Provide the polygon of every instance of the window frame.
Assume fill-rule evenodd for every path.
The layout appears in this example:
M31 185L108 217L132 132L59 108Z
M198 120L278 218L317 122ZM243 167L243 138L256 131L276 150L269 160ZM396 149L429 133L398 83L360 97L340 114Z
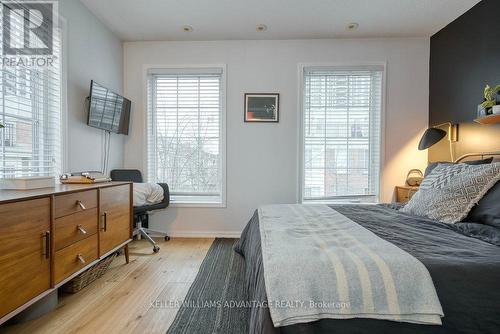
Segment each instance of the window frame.
M60 54L61 60L61 72L60 76L61 84L61 130L59 135L61 140L61 154L60 158L61 164L61 170L63 174L69 169L69 145L68 100L68 94L67 96L68 89L67 85L68 81L68 63L67 59L68 55L67 43L68 41L67 22L66 18L59 13L58 16L61 44Z
M143 120L143 129L145 129L143 139L143 151L145 154L143 165L143 170L148 172L148 159L149 151L148 142L149 138L148 119L148 77L150 72L174 71L176 70L196 73L196 69L200 71L211 69L219 69L222 71L221 76L221 92L220 97L221 101L220 128L220 135L219 144L221 164L221 187L220 202L195 200L176 201L175 197L171 197L170 207L188 207L211 208L226 208L226 190L227 185L226 178L226 110L227 103L226 98L227 64L191 64L187 65L149 64L143 66L143 106L145 113ZM204 196L193 196L193 198L201 198ZM150 174L146 177L150 180Z
M375 61L373 62L351 62L329 63L302 63L298 64L298 121L298 180L297 202L303 204L337 204L342 203L353 204L357 203L370 204L373 202L364 202L360 199L364 196L339 196L329 199L304 199L305 177L305 151L304 100L305 78L305 70L312 67L323 68L329 68L342 70L355 70L357 69L362 70L368 67L379 66L382 68L381 99L380 122L381 127L380 132L379 166L378 177L378 192L376 196L376 203L380 202L383 187L382 168L385 158L386 99L387 65L387 61Z

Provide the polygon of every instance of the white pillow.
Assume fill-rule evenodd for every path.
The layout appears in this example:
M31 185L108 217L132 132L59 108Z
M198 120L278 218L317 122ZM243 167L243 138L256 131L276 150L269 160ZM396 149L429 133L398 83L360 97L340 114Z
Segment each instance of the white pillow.
M431 218L431 219L450 224L458 222L465 218L472 208L500 178L500 163L491 163L493 164L475 165L458 164L452 165L438 165L424 180L418 190L404 207L399 211L411 214Z
M133 205L136 206L152 205L153 204L160 203L164 198L164 192L163 188L159 185L155 183L133 183Z

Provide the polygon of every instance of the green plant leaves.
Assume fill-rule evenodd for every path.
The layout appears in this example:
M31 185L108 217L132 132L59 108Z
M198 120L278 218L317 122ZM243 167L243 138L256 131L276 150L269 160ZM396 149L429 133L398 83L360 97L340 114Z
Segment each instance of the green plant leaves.
M480 105L485 109L487 109L492 107L496 105L496 101L494 100L492 101L485 101Z
M494 103L490 106L494 106L496 103L496 94L499 94L500 92L500 85L498 85L494 88L493 88L488 85L486 85L484 89L484 97L486 101L482 104L480 105L484 105L487 102L492 102Z

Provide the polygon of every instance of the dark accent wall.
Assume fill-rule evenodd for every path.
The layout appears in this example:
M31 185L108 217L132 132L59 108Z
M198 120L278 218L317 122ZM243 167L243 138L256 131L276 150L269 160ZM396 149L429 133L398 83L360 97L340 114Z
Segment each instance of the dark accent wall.
M483 90L486 84L493 86L500 84L500 0L483 0L430 38L430 81L429 104L429 125L435 125L449 121L461 124L460 139L455 147L458 155L472 151L489 150L500 150L500 125L485 126L477 125L472 123L477 111L477 105L482 102ZM430 157L434 154L436 160L438 154L430 150Z

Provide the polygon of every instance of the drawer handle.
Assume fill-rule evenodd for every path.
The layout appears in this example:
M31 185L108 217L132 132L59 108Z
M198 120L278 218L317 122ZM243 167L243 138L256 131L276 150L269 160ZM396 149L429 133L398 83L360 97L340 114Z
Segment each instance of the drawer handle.
M82 210L86 210L86 208L82 201L78 200L77 199L76 203Z
M102 229L105 233L107 230L107 212L103 212L102 216L103 218L103 225Z
M84 229L82 225L78 225L77 228L79 233L83 235L86 235L87 233L88 232Z
M43 243L42 247L43 247L42 253L46 259L49 259L50 257L50 233L51 232L47 231L43 233Z
M86 262L84 258L81 254L79 254L77 255L77 259L81 264L85 264Z

